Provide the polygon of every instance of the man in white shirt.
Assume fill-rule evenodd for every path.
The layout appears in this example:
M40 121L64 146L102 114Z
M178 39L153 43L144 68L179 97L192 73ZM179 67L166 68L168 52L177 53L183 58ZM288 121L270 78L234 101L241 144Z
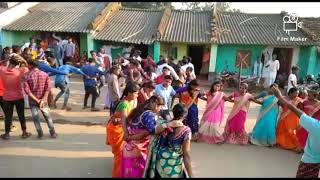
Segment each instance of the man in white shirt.
M257 83L261 82L260 81L260 79L262 75L262 71L263 65L261 61L261 57L259 56L258 55L257 60L254 64L253 67L253 77L258 77Z
M192 76L196 78L194 65L191 63L192 59L191 61L191 57L187 57L185 61L185 58L183 61L184 65L180 68L185 72L186 72L188 67L191 67L193 69ZM186 61L188 62L185 62Z
M298 84L297 83L297 75L299 68L297 66L293 66L291 69L292 72L291 73L289 76L288 81L287 91L288 93L290 89L293 88L297 88Z
M158 76L162 74L162 71L163 67L167 67L170 71L170 74L168 75L172 75L175 80L179 80L180 79L176 72L175 72L174 68L169 65L168 66L168 61L166 57L164 60L164 63L158 66L156 70L156 73Z
M277 55L274 54L272 57L272 60L267 62L267 65L266 63L265 68L268 68L269 71L268 76L266 80L267 80L267 85L270 86L275 82L277 74L277 72L280 68L280 63L278 59L277 61Z

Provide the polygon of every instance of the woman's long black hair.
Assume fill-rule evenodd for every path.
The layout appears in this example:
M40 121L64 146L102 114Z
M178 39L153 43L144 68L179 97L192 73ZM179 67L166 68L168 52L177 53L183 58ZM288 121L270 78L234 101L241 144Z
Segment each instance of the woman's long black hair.
M174 106L172 111L173 113L173 120L178 120L185 117L187 115L188 111L188 110L184 104L180 103L179 103ZM174 145L173 144L173 139L176 133L176 128L173 128L173 131L168 133L166 139L165 137L162 145L167 146L171 148L175 149Z
M217 81L214 81L210 88L210 91L209 91L211 94L214 93L214 86L218 84L222 84L223 83L219 80L215 80Z
M128 96L129 92L130 93L138 92L140 89L140 88L139 84L135 82L129 81L126 85L126 86L120 99L121 100L127 96Z
M158 105L163 105L164 103L164 101L162 97L157 95L153 95L146 101L142 104L138 105L135 109L133 109L126 119L127 125L131 123L133 119L137 118L144 112L148 110L149 110L153 111L156 107Z

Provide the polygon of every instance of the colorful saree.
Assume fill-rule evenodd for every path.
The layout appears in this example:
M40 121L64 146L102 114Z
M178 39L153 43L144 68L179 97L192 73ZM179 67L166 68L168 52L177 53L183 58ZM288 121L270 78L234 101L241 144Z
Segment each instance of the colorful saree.
M207 96L207 102L206 109L201 120L200 128L199 129L200 141L203 141L207 143L212 144L220 143L224 141L223 134L222 136L220 125L223 120L224 116L224 101L223 97L226 95L222 92L217 92L214 96L208 93Z
M247 93L243 96L241 96L237 93L233 93L234 99L234 105L228 117L223 136L224 136L225 140L226 143L233 144L244 144L242 145L248 144L249 137L245 130L245 124L247 112L249 108L250 103L249 99L252 98L252 94Z
M106 144L111 145L112 149L112 153L114 154L114 160L112 172L112 177L120 177L120 171L122 155L123 146L124 134L122 125L121 120L122 112L127 110L127 114L133 109L128 101L121 101L118 105L116 109L115 113L112 118L118 119L119 123L115 124L110 120L108 122L106 126L106 136L107 134L106 140Z
M307 99L304 103L304 112L310 116L311 116L320 121L320 102L317 103L313 105L312 106L308 100ZM299 142L299 146L302 150L305 147L308 136L308 132L302 127L300 127L297 131L297 137Z
M140 178L142 178L146 162L148 150L148 146L150 141L150 134L154 133L156 124L154 112L153 114L151 111L146 111L139 117L133 120L131 124L129 125L128 130L129 135L140 134L148 134L141 139L125 141L124 144L122 164L121 171L121 177Z
M185 125L189 126L191 129L193 135L199 131L199 126L198 109L197 103L198 101L198 96L194 102L193 101L193 97L191 97L188 91L186 91L181 94L181 104L182 102L185 106L189 106L192 102L192 105L189 107L187 117L185 123Z
M274 95L270 95L263 98L263 103L260 109L260 112L258 116L257 121L251 135L250 140L251 143L257 145L267 146L276 144L276 132L277 122L278 118L279 108L277 104L278 100Z
M143 177L156 178L180 178L187 177L187 174L184 168L183 161L183 153L182 146L184 141L191 138L191 131L189 127L183 126L179 133L175 133L172 141L168 143L168 137L165 131L161 134L153 137L149 147L149 151L146 165ZM178 131L175 127L174 132Z
M276 143L281 147L285 149L295 149L299 147L299 143L296 135L296 131L299 125L299 120L300 118L286 106L283 106L278 125L276 131ZM292 103L293 105L298 106L298 104L302 102L300 98L296 97L295 99L291 100L290 101L287 97L286 99Z

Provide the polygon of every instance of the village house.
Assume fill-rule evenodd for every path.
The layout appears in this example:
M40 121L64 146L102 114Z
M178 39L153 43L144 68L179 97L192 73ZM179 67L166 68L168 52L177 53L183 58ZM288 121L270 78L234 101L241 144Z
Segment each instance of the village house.
M298 65L300 68L299 76L304 77L309 72L308 68L312 64L308 63L316 60L314 44L316 43L301 29L297 28L297 31L291 31L288 34L284 29L284 24L283 17L288 14L285 11L280 14L254 14L240 13L222 12L220 13L216 13L215 17L218 30L216 34L218 41L218 45L215 72L219 73L226 69L230 71L239 71L240 60L243 60L243 66L242 75L251 75L253 63L257 60L258 56L263 56L264 61L270 60L272 58L272 54L276 54L280 63L280 69L278 73L287 77L293 65Z
M76 46L76 53L75 57L79 59L80 52L92 50L94 46L90 46L92 41L91 34L93 30L91 23L103 10L108 8L107 2L42 2L28 9L29 13L13 22L3 27L3 46L22 45L27 42L29 42L29 38L34 37L37 41L41 41L47 47L51 45L55 39L64 40L68 37L71 37Z

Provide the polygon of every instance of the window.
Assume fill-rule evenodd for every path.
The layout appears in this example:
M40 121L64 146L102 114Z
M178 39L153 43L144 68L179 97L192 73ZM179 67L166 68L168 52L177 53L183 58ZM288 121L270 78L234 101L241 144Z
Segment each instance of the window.
M251 58L252 54L251 51L247 50L239 50L237 51L236 60L236 67L240 67L240 64L242 60L242 68L247 68L251 67Z
M169 49L168 56L170 56L176 59L177 57L177 47L170 47Z

